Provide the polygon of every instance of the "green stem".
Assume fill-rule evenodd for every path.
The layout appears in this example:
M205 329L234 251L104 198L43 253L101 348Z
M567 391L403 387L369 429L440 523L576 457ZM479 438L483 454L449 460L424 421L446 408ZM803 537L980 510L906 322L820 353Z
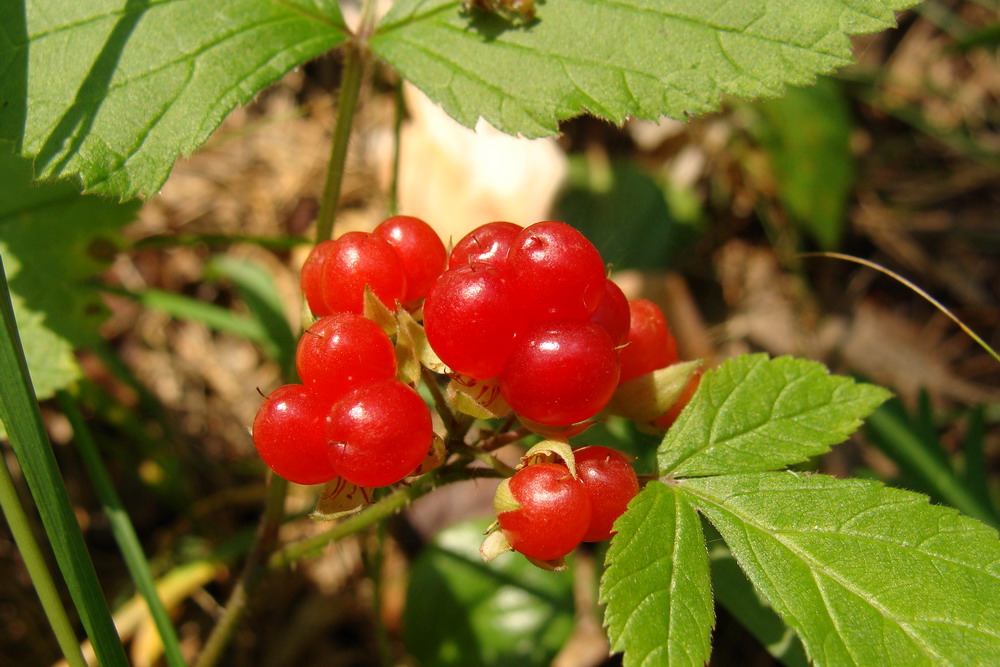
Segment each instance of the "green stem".
M78 641L40 547L33 534L28 516L18 497L14 483L5 461L0 451L0 506L7 521L17 546L57 641L68 663L73 667L86 667Z
M211 667L219 663L236 629L248 610L248 604L267 573L267 562L277 543L278 531L284 515L284 504L288 482L280 477L272 475L268 490L268 497L256 539L244 569L225 606L222 616L209 637L203 650L196 663L196 667Z
M0 416L41 518L55 557L71 596L101 664L107 667L127 665L125 654L69 498L41 417L17 328L6 277L0 257L0 412Z
M452 451L466 455L485 464L495 471L500 475L504 477L510 477L514 475L515 469L509 466L498 459L477 447L471 446L463 442L449 442L448 446Z
M419 478L409 485L401 487L374 504L334 525L331 529L318 535L289 544L271 555L268 564L269 569L279 569L305 557L316 555L328 544L338 541L394 514L416 499L443 485L468 479L479 478L497 478L496 472L485 469L468 469L463 466L439 468Z
M393 128L393 149L392 172L388 196L389 212L393 216L399 214L398 192L399 186L399 177L401 154L401 132L403 120L405 113L405 101L403 96L402 79L395 84L394 95L394 108L395 114Z
M331 238L341 189L354 116L357 106L364 67L367 57L365 46L353 40L345 44L345 57L336 123L334 131L328 168L317 221L316 242L320 243Z
M78 450L100 501L114 537L121 551L127 568L135 585L145 600L150 614L163 642L165 659L169 667L186 667L187 663L182 656L176 632L160 597L141 544L126 510L102 461L95 441L73 398L63 390L56 395L61 410L72 426Z

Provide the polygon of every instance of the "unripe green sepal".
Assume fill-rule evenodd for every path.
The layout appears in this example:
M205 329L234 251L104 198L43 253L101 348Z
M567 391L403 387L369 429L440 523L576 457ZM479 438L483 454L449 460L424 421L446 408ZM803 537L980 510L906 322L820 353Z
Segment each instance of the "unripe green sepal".
M541 441L529 449L521 458L521 462L517 467L518 469L541 462L554 462L558 457L568 469L573 478L577 480L577 475L575 463L575 456L569 443L561 440L550 439Z
M495 514L498 516L502 513L519 510L521 507L510 490L509 485L509 478L505 478L501 482L498 487L495 494L493 504Z
M671 408L687 385L692 375L702 364L702 359L674 364L651 372L620 384L606 410L610 413L621 416L639 423L652 421Z

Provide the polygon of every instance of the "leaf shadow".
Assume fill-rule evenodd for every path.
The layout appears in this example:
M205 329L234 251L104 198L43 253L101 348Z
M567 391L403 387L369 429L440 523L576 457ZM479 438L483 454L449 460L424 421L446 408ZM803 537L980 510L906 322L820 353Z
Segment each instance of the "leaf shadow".
M54 175L58 175L84 142L105 99L120 58L136 26L149 7L151 0L128 0L118 20L86 76L81 83L71 104L47 138L36 158L38 167ZM52 167L47 166L58 156L58 161Z
M515 17L470 6L466 6L462 11L462 16L468 20L468 29L478 34L482 41L490 43L508 31L528 31L541 22L537 15L529 19Z
M0 139L12 141L20 149L25 127L27 111L28 43L25 3L8 3L11 5L0 11L0 42L7 41L11 47L7 63L0 61ZM4 51L8 48L5 44Z

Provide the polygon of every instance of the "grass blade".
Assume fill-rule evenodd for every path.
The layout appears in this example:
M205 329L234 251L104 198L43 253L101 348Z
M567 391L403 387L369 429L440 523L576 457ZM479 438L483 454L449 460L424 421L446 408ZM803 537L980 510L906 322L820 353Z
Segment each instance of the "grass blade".
M73 510L42 420L26 363L12 308L6 276L0 259L0 393L0 415L40 515L58 564L88 635L93 643L101 664L110 667L127 664L124 652Z
M166 662L171 667L186 667L187 663L182 656L176 632L160 597L141 544L126 510L102 461L96 444L73 398L64 391L56 395L61 410L72 426L76 445L98 496L111 529L132 579L145 601L163 644Z
M6 519L47 618L68 664L72 667L86 667L74 630L57 591L55 583L32 531L27 514L19 499L11 475L4 459L0 455L0 506Z

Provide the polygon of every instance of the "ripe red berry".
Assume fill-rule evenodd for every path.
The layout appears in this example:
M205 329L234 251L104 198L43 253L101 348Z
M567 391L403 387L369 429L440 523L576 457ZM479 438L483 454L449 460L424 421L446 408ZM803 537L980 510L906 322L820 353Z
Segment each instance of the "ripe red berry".
M423 315L427 340L440 358L453 372L477 379L486 379L499 374L514 345L514 337L521 325L519 305L514 301L507 282L500 270L488 265L472 265L466 264L450 269L440 276L425 300Z
M509 496L499 489L495 503L499 525L512 548L526 556L540 560L553 560L565 556L580 543L590 521L591 510L588 495L580 481L573 478L565 466L553 463L539 463L522 468L512 477L502 483L509 491ZM508 508L513 503L516 509Z
M606 331L594 323L583 320L557 320L538 324L518 334L512 351L499 376L502 395L517 414L537 423L548 425L568 425L594 417L607 404L617 386L619 374L618 355Z
M453 268L471 263L487 264L499 268L503 266L514 238L522 231L523 227L514 223L502 221L497 221L482 225L473 230L461 239L453 248L449 260L449 267Z
M377 381L395 379L397 364L395 350L389 337L375 322L355 313L336 313L320 319L311 325L300 338L296 353L296 368L303 383L318 392L326 394L331 403L356 386Z
M391 310L395 309L396 301L404 298L406 293L406 279L401 261L395 250L382 238L363 232L348 232L333 242L323 266L321 279L323 298L330 312L348 312L363 313L363 296L367 284L375 295Z
M305 485L324 483L339 475L327 455L327 439L326 432L330 410L330 400L302 385L286 385L276 389L267 396L257 412L253 425L252 438L259 454L266 464L278 475L292 482Z
M611 279L606 279L604 294L599 305L589 319L599 325L607 331L616 346L620 346L627 342L630 325L630 311L628 301L621 289Z
M433 228L421 219L410 216L393 216L380 223L372 233L389 243L399 255L406 278L407 287L403 302L418 300L425 297L434 281L446 268L448 257L446 248Z
M563 222L543 221L529 226L520 232L514 240L507 257L506 270L511 282L511 289L518 307L526 311L528 320L533 322L556 319L586 320L598 306L604 293L606 277L604 264L598 251L581 233Z
M672 364L678 360L676 341L670 332L664 315L657 305L645 299L629 300L630 314L630 326L627 345L620 350L621 372L620 383Z
M323 267L334 245L334 241L323 241L313 248L303 265L300 276L300 287L305 296L311 312L319 318L331 312L323 299L322 282L322 275Z
M349 392L332 407L326 437L330 444L327 451L330 463L344 479L360 486L379 487L395 483L412 473L420 464L429 451L433 435L431 417L427 407L417 392L397 379L358 386Z
M595 542L607 539L614 534L612 527L615 520L624 513L629 502L639 491L639 484L634 471L623 455L613 449L597 446L587 446L574 451L577 473L580 480L587 491L591 506L591 521L583 538L584 542Z

